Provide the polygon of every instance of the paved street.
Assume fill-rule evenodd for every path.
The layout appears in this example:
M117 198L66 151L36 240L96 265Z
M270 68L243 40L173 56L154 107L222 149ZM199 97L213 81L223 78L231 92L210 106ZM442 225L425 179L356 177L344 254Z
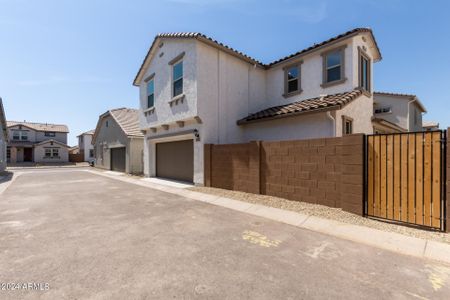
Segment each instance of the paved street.
M0 282L36 282L49 284L49 291L0 291L0 298L21 299L154 299L230 298L278 299L447 299L450 294L450 267L436 262L418 259L393 253L204 203L89 173L79 169L47 170L26 171L18 177L0 197Z

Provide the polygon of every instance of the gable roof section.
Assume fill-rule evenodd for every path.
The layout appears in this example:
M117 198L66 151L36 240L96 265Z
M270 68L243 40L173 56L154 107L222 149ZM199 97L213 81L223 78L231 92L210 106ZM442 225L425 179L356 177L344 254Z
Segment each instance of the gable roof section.
M381 53L371 29L369 28L355 28L355 29L345 32L318 44L315 44L307 48L290 55L267 64L265 64L237 50L209 37L204 34L197 32L185 33L181 32L177 33L161 33L156 35L149 49L133 82L133 85L137 86L143 75L143 71L149 62L151 57L157 46L157 40L164 38L187 38L196 39L218 49L222 50L243 60L251 64L257 65L263 68L267 69L275 65L300 55L302 55L326 46L331 43L337 42L339 41L361 33L370 33L379 57L377 60L381 60Z
M397 93L389 92L373 92L374 96L378 95L383 96L391 96L404 98L408 98L411 100L415 100L415 102L414 102L422 111L423 112L427 112L427 111L425 107L421 102L417 96L412 94ZM375 97L374 98L376 101Z
M96 130L91 130L84 132L77 136L78 137L84 135L93 135L95 131Z
M262 110L256 113L251 114L247 117L237 121L237 125L242 125L255 122L299 115L311 112L319 112L340 109L363 94L361 90L353 90L353 91L320 97L312 98L300 101L278 106L273 107Z
M27 122L11 121L7 121L7 128L11 127L21 125L29 128L36 131L47 132L53 132L68 133L69 131L67 125L57 124L43 123Z
M53 143L58 144L64 147L69 148L71 147L69 146L68 145L58 141L51 139L50 140L46 140L36 144L34 144L34 146L38 146L43 145L50 143Z
M8 139L8 135L7 126L6 117L2 99L0 96L0 123L2 126L3 132L6 140Z
M144 137L142 133L139 126L139 110L135 109L126 108L122 108L112 109L106 112L100 116L92 139L92 143L94 143L98 134L102 120L107 116L111 116L115 121L121 129L124 134L129 138L135 137L139 138Z

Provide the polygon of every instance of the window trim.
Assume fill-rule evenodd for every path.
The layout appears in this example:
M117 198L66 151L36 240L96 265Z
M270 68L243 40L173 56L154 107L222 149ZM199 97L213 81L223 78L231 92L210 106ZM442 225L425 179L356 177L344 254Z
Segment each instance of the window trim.
M372 69L371 64L372 66L372 61L371 59L366 52L362 48L358 46L358 88L364 92L369 96L373 93L371 92L372 88L372 82L371 84L372 76ZM361 58L367 59L368 63L368 77L367 75L368 90L363 87L362 84L362 69Z
M342 115L342 136L349 135L354 133L353 120L354 122L353 118L349 117L345 115ZM349 121L351 125L351 131L350 133L346 133L346 122Z
M49 137L56 137L56 132L52 131L45 131L44 134L44 136Z
M286 98L296 95L300 94L303 91L301 83L302 79L301 65L303 64L303 59L299 61L288 65L284 67L283 66L284 78L284 90L283 97ZM288 92L288 70L294 67L296 67L298 71L299 76L297 77L298 83L298 88L297 90L292 92Z
M345 50L347 47L347 45L343 45L330 49L321 53L322 59L322 83L320 87L325 88L339 84L344 83L347 79L345 76ZM332 53L334 53L335 52L340 52L341 56L341 62L340 79L329 82L327 82L327 56Z
M171 100L173 100L184 97L184 62L182 58L182 57L173 62L171 65ZM174 78L174 67L179 64L180 62L182 65L182 76L176 80ZM175 91L174 85L176 81L181 80L182 80L182 90L180 94L176 95L174 95ZM182 54L183 54L184 57L184 51Z

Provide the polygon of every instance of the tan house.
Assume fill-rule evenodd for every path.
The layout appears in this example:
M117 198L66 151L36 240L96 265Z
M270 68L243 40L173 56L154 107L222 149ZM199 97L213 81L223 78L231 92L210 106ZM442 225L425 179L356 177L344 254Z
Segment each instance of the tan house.
M2 172L6 169L7 155L7 143L8 135L6 122L6 118L2 100L0 97L0 172Z
M69 147L67 144L67 136L69 132L67 125L44 123L7 121L8 134L9 138L7 152L8 163L36 162L55 163L68 162L68 155Z
M139 127L139 111L135 109L126 108L111 109L100 116L92 138L92 143L94 147L95 166L104 169L135 174L141 174L143 171L143 135Z
M374 92L374 110L372 120L374 129L374 133L384 133L407 132L414 132L423 130L422 114L426 113L426 109L422 103L416 95L384 92Z

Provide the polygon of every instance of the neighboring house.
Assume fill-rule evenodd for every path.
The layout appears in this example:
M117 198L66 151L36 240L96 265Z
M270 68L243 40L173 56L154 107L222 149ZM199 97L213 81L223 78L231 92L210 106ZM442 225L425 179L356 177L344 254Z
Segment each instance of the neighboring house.
M84 155L84 161L89 162L93 161L94 159L94 147L92 144L92 138L94 134L94 130L90 130L90 131L85 132L77 136L78 140L79 153Z
M67 136L69 131L66 125L42 123L7 121L8 133L9 138L7 151L8 155L8 162L12 163L31 162L68 162L68 153L69 147L67 144Z
M366 28L359 28L350 31L268 64L263 63L199 33L184 33L162 34L156 36L134 81L134 85L140 87L141 129L145 131L144 162L144 175L163 177L203 184L203 150L206 143L221 144L247 142L253 140L279 140L330 137L353 133L372 133L373 99L373 62L381 61L381 54L371 30Z
M423 121L422 124L423 130L426 131L432 131L439 130L439 123L434 121Z
M123 108L109 110L100 116L92 139L92 143L94 147L95 159L95 166L104 169L117 171L135 174L139 174L143 172L143 135L139 127L139 111L135 109Z
M0 98L0 172L2 172L6 169L7 159L7 146L8 134L6 122L6 118L3 103L2 98Z
M70 147L69 150L69 154L79 154L80 152L80 150L78 146L72 146L74 147Z
M381 92L374 92L374 114L373 119L374 133L414 132L423 130L422 121L422 114L426 113L426 109L417 96L413 95L405 94Z

